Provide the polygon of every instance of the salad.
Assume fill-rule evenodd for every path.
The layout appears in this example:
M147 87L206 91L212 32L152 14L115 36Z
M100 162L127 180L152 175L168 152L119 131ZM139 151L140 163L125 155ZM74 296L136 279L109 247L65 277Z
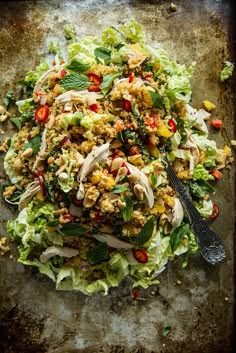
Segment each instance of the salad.
M199 249L179 199L171 185L164 169L159 147L164 146L169 159L178 176L190 193L196 206L203 217L214 219L219 211L218 206L212 203L210 196L214 189L210 182L223 176L220 170L229 163L231 154L229 147L218 148L215 141L209 139L205 120L210 119L212 106L208 100L204 102L208 110L194 108L189 104L192 95L190 81L195 63L187 67L169 59L165 50L147 45L142 26L134 20L125 25L105 28L100 37L88 36L77 41L71 27L67 27L68 56L63 58L60 49L52 45L51 51L58 51L53 62L42 61L35 71L29 71L21 82L23 96L16 103L20 114L10 119L18 129L7 146L3 165L11 183L4 186L3 195L5 201L19 209L18 217L7 224L8 235L18 244L19 256L18 261L25 265L33 266L55 282L56 290L77 290L89 295L99 292L107 294L110 287L117 287L127 276L132 282L133 287L140 286L144 288L158 283L158 274L164 270L168 262L181 255L182 267L186 266L189 256Z

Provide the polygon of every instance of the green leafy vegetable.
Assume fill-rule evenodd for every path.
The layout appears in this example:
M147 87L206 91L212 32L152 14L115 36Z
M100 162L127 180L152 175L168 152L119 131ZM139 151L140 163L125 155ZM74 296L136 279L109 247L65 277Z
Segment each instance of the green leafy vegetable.
M109 48L101 47L97 47L94 51L95 56L100 59L103 59L105 65L108 65L106 64L110 63L111 59L111 50L107 49Z
M177 249L180 244L180 243L184 236L188 233L190 229L189 224L181 224L181 225L174 229L171 234L170 237L170 246L173 253L176 249Z
M128 197L126 196L124 199L124 200L126 204L125 208L122 211L122 216L125 222L129 221L131 219L133 212L133 204L132 200Z
M87 76L86 76L82 74L77 73L73 74L67 75L60 81L60 85L67 90L75 89L80 90L82 90L87 89L90 84L90 82Z
M234 65L234 64L228 61L225 61L225 66L222 70L220 74L220 81L223 82L231 77L233 73Z
M121 75L121 73L120 72L117 72L113 73L106 75L103 77L103 81L100 87L103 94L105 95L110 89L112 85L113 80Z
M126 186L120 185L115 185L111 191L111 193L118 194L125 191L129 190L130 189Z
M152 236L155 224L155 218L152 216L144 225L139 233L135 239L135 245L140 245L138 246L145 244Z
M49 45L48 49L49 53L56 54L60 54L61 50L60 46L58 41L55 41L51 40L49 44Z
M157 183L157 176L155 176L152 172L150 179L151 177L151 181L152 187L155 187Z
M67 40L71 40L74 41L76 36L75 27L73 23L69 23L64 25L64 33L65 37Z
M207 181L208 180L214 180L214 177L208 172L209 171L205 169L203 165L199 164L195 166L193 173L193 180L197 180L199 179Z
M91 66L90 64L84 63L75 59L74 58L68 66L67 64L67 69L71 70L72 71L77 73L81 73L87 71Z
M187 139L187 132L185 128L185 125L184 120L179 118L180 117L175 117L175 120L177 124L177 129L180 134L181 138L181 145L184 145L186 143Z
M80 236L85 232L86 228L83 226L77 223L69 223L71 224L67 224L60 228L60 232L64 234L64 235L71 236Z
M109 259L108 247L106 243L101 243L103 244L100 244L94 248L89 249L86 253L86 257L89 262L93 264L101 263L102 261L107 260Z
M10 101L14 101L15 100L13 91L8 91L4 98L3 99L3 103L5 108L8 109L8 107L10 103Z
M156 92L150 91L150 90L148 91L151 97L153 104L153 108L162 109L164 105L163 100L160 94Z
M163 331L162 336L164 336L164 337L168 335L171 329L171 326L166 326Z
M214 193L215 191L215 189L208 183L204 180L198 180L196 181L190 181L189 183L190 191L192 195L197 197L202 198L208 193Z
M32 138L24 145L23 149L24 151L29 148L32 148L33 152L33 155L37 154L38 150L39 151L41 143L41 139L40 135L37 135Z
M23 127L26 122L30 120L33 116L33 111L28 111L26 112L25 112L18 117L14 117L10 118L10 120L18 129L19 130Z

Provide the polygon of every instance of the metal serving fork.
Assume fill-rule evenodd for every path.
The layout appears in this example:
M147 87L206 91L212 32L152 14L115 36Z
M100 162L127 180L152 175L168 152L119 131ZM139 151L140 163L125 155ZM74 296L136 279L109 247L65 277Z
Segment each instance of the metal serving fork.
M203 219L199 212L193 204L191 197L180 180L178 178L174 170L170 164L164 153L162 159L164 167L171 182L179 197L181 202L185 209L189 219L191 227L195 235L201 254L205 260L213 265L219 263L224 259L225 255L224 245L222 240L209 226L207 221ZM162 147L160 152L165 153L164 149Z

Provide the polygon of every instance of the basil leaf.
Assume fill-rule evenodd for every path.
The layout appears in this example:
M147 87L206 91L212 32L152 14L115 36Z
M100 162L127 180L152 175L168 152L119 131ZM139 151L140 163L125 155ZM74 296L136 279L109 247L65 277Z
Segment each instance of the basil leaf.
M73 59L69 65L67 65L67 69L68 69L75 72L79 73L87 71L91 66L90 64L86 64L81 62L74 59L74 61Z
M73 236L80 236L84 233L86 228L83 226L77 223L69 223L71 224L67 224L60 228L60 232L64 234L64 235Z
M101 243L103 244L100 244L94 248L89 249L86 253L86 257L88 261L92 264L95 264L100 263L105 260L108 260L109 258L108 247L106 243Z
M40 135L37 135L32 138L24 145L23 150L24 151L28 148L32 148L33 152L33 155L37 154L38 150L39 151L41 143L41 139Z
M87 89L90 84L90 82L87 76L83 74L77 73L73 74L67 75L60 81L60 86L61 86L67 90L73 89L82 90Z
M176 250L180 244L181 241L186 234L187 236L187 234L190 229L189 224L181 224L181 225L174 229L171 234L170 237L170 246L173 253Z
M3 103L5 108L8 109L9 104L11 100L15 100L13 91L8 91L4 98L3 99Z
M104 95L109 91L112 85L113 80L121 75L121 73L120 72L116 72L114 73L113 73L106 75L103 77L103 81L101 85L100 86L101 90Z
M144 225L143 227L137 236L135 240L135 244L138 245L142 245L146 243L152 236L155 224L155 218L152 216Z
M158 108L160 109L164 107L163 101L161 95L159 93L155 92L149 90L149 93L151 97L153 104L153 108Z
M168 335L171 329L171 326L166 326L163 331L162 336L164 336L164 337Z
M101 47L99 47L94 50L95 57L100 58L104 60L104 64L106 65L106 64L110 63L111 59L111 50L107 49L109 48Z
M129 190L129 187L121 185L115 185L111 191L111 193L117 194L125 191Z
M128 197L125 197L124 199L126 204L125 208L122 211L122 216L125 222L129 221L131 219L133 212L133 204L132 200Z

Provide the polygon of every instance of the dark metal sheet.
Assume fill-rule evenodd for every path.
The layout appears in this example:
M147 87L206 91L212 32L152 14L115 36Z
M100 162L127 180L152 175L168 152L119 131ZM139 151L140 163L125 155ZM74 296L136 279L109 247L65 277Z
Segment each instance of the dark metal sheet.
M214 222L214 227L222 236L225 242L227 257L222 265L213 267L204 263L200 257L195 256L186 270L182 270L173 262L162 275L160 286L141 291L140 300L132 301L130 284L124 284L121 288L112 290L110 295L106 297L99 296L87 297L75 292L56 292L52 283L47 279L16 263L17 254L13 243L11 251L14 255L12 261L7 253L0 261L0 353L73 353L77 352L96 353L100 352L109 353L189 353L230 353L232 349L233 325L234 281L233 257L235 208L234 187L234 168L226 171L215 198L221 209L220 217ZM2 98L9 88L14 88L14 83L39 62L40 55L45 55L50 38L58 37L63 43L63 24L74 21L78 35L96 34L106 25L115 25L133 17L141 22L148 35L148 40L153 43L160 43L172 57L176 57L180 62L188 64L195 60L197 64L193 78L193 105L199 108L205 98L217 103L215 115L224 119L224 127L220 133L212 132L219 145L228 144L233 137L233 128L235 103L231 81L220 85L218 79L224 60L232 60L232 33L230 25L232 9L228 1L218 0L177 0L177 13L169 12L169 1L93 0L82 1L64 0L40 1L24 1L0 2L0 85ZM0 234L4 236L6 221L13 217L11 209L1 203L1 223ZM171 331L165 338L162 334L165 326L171 326ZM10 126L2 125L0 130L7 128L10 135ZM0 176L2 182L4 177L1 167Z

